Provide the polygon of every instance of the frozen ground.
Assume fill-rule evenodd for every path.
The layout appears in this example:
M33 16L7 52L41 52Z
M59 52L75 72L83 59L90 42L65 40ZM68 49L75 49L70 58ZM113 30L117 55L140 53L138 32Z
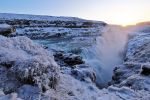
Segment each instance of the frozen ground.
M133 73L132 76L127 76L128 78L122 82L116 85L120 85L118 86L111 86L106 89L101 89L103 90L98 89L92 82L80 81L69 75L60 73L58 69L57 70L58 66L51 55L49 55L50 53L45 50L38 45L33 43L32 41L25 37L5 38L7 37L0 36L1 44L0 52L1 58L1 63L0 61L1 69L1 86L1 94L0 99L3 100L3 99L10 100L17 99L19 100L19 98L27 100L36 100L34 99L41 100L52 100L56 99L61 100L130 100L128 99L135 100L149 100L150 98L148 95L149 93L149 77L148 75L144 76L139 74L137 75ZM45 69L48 70L48 73L44 71L45 72L39 73ZM128 81L131 82L130 85L126 84ZM125 75L129 74L127 72ZM136 71L136 67L135 70L133 71ZM133 70L128 70L131 71ZM57 76L59 75L60 77ZM48 78L49 80L46 79Z

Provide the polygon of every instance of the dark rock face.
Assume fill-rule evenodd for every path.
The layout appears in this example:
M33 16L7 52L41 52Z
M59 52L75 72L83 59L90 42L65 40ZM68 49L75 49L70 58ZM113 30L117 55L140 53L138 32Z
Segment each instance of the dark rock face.
M15 32L15 28L12 26L5 24L0 24L0 35L7 36L14 32Z
M59 52L55 52L54 55L56 61L58 61L58 64L60 60L62 64L63 63L69 66L72 66L73 68L74 65L83 64L85 63L82 58L81 56L75 54L69 53Z
M82 57L77 55L71 54L64 57L64 62L67 63L67 64L73 66L71 65L83 64L84 62L82 59Z
M142 65L141 70L142 68L141 73L142 75L146 75L146 76L150 75L150 65Z

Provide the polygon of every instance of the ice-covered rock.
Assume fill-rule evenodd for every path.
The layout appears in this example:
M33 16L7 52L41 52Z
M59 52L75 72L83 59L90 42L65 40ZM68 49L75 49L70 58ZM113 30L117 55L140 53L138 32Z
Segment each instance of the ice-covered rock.
M13 26L6 24L0 24L0 35L8 36L9 35L14 32L15 32L15 28Z
M131 76L126 79L119 84L119 87L125 86L129 87L134 90L142 90L149 91L150 93L150 77L142 76L138 74L135 74Z
M133 90L136 90L138 94L138 92L142 93L142 96L145 93L150 93L150 66L149 68L150 64L149 56L150 52L150 34L148 33L142 33L137 35L130 40L127 47L127 51L124 64L117 67L116 68L114 71L113 81L115 85L116 86L120 88L124 86L129 87ZM141 100L148 100L150 97L148 96L146 97L142 97Z
M126 57L126 61L128 61L132 62L132 61L141 63L145 63L150 62L150 58L149 60L150 54L150 47L149 49L150 45L150 34L140 34L134 37L134 38L130 40L128 45Z
M95 83L96 79L96 71L95 73L94 69L92 69L89 65L83 64L79 65L77 65L74 67L75 68L71 70L71 75L77 79L81 81L90 82L91 82Z
M0 37L0 65L1 70L0 79L1 77L0 84L0 88L6 93L10 93L17 90L17 88L23 85L24 84L28 84L32 85L37 86L42 90L44 91L47 89L51 88L55 88L56 85L59 80L59 70L58 66L54 60L54 58L50 52L48 52L39 45L32 42L29 38L25 37L20 37L8 38L1 36Z
M74 65L84 64L85 63L80 55L78 55L71 53L67 53L59 51L55 51L53 54L55 59L58 63L60 66L66 65L64 66L72 67L72 68L76 66Z

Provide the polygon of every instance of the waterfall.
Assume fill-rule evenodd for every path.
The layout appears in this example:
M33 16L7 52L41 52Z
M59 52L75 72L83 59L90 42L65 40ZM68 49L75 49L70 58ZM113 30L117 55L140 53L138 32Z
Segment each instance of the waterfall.
M122 62L123 64L123 60L125 48L127 42L128 36L126 32L125 32L123 27L119 26L118 26L110 25L112 26L108 26L102 34L102 36L96 38L96 45L94 45L90 48L88 48L84 49L82 55L84 59L96 72L96 78L97 76L96 83L99 88L104 87L108 85L108 82L110 82L112 78L113 72L113 70L116 66L121 64Z

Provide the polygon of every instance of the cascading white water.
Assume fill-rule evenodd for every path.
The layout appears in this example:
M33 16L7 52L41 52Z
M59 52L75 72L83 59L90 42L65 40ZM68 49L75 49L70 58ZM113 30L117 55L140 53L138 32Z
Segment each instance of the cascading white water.
M93 67L96 72L96 76L97 78L96 83L100 88L103 87L107 86L107 83L112 80L111 79L113 74L113 70L116 66L121 64L123 61L123 55L125 48L125 46L127 42L128 37L127 33L125 33L123 28L119 26L115 26L111 25L113 26L107 26L109 27L105 28L105 32L104 33L103 32L101 37L97 37L96 39L97 43L92 48L88 48L84 50L82 54L84 59L88 62L89 65Z

